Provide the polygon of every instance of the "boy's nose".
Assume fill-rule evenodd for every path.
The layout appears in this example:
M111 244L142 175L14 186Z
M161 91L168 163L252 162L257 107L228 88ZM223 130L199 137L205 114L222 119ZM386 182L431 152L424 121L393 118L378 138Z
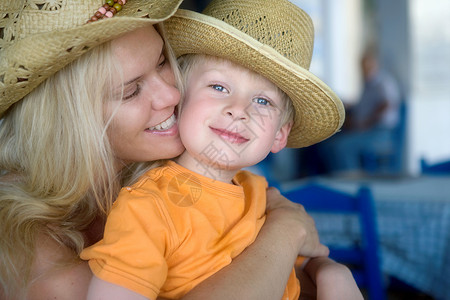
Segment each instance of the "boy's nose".
M238 103L233 103L225 108L225 114L230 117L234 120L238 120L247 121L249 120L249 116L247 111L248 107Z

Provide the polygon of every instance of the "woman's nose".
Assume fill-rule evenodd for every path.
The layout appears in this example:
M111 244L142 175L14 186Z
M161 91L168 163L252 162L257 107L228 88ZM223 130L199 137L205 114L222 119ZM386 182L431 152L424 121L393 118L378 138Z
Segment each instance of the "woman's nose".
M176 86L174 80L164 80L163 78L159 78L154 84L151 90L153 94L152 99L153 97L152 105L154 110L160 110L169 107L174 107L179 104L181 96L180 92Z

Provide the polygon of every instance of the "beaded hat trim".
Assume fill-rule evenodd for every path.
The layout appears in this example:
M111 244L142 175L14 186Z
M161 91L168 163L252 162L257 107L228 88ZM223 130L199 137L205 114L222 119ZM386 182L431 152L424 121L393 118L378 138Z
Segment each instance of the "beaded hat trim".
M86 22L88 23L96 21L100 19L113 17L116 13L122 10L122 6L126 4L127 0L106 0L106 3L97 10L97 12Z
M47 78L94 47L116 38L121 35L139 28L162 22L174 14L183 0L111 0L49 0L0 0L0 119L11 106L29 93ZM101 13L101 21L95 22L91 20L97 13ZM105 10L104 16L102 12L102 6Z

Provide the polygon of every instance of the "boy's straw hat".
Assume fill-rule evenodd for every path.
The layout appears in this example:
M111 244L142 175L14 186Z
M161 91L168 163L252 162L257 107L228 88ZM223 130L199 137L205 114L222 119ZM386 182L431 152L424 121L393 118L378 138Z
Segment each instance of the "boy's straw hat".
M131 31L137 28L160 22L168 18L175 12L182 0L128 0L112 18L104 19L85 24L105 2L105 0L0 0L0 117L13 104L21 99L47 78L74 60L93 47Z
M295 122L288 139L288 147L305 147L321 141L336 133L341 127L344 120L344 108L339 98L325 83L308 71L312 57L314 34L313 24L309 16L302 10L295 5L286 0L213 0L201 14L192 11L180 10L171 18L165 21L168 39L177 56L190 53L201 53L225 58L238 63L261 74L273 82L290 96L295 108Z

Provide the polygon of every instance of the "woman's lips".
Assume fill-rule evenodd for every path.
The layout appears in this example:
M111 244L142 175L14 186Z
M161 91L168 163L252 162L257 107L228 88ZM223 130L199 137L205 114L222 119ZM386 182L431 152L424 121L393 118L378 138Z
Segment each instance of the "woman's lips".
M224 129L215 128L211 127L210 128L214 133L218 135L224 140L237 144L241 144L249 141L250 140L244 137L240 134L236 132L232 132Z
M178 135L178 131L177 120L175 114L174 114L164 121L154 126L145 129L146 132L154 135L167 136L171 136Z
M147 130L154 131L164 131L169 129L176 124L176 119L175 114L174 114L164 121L154 126L147 128Z

